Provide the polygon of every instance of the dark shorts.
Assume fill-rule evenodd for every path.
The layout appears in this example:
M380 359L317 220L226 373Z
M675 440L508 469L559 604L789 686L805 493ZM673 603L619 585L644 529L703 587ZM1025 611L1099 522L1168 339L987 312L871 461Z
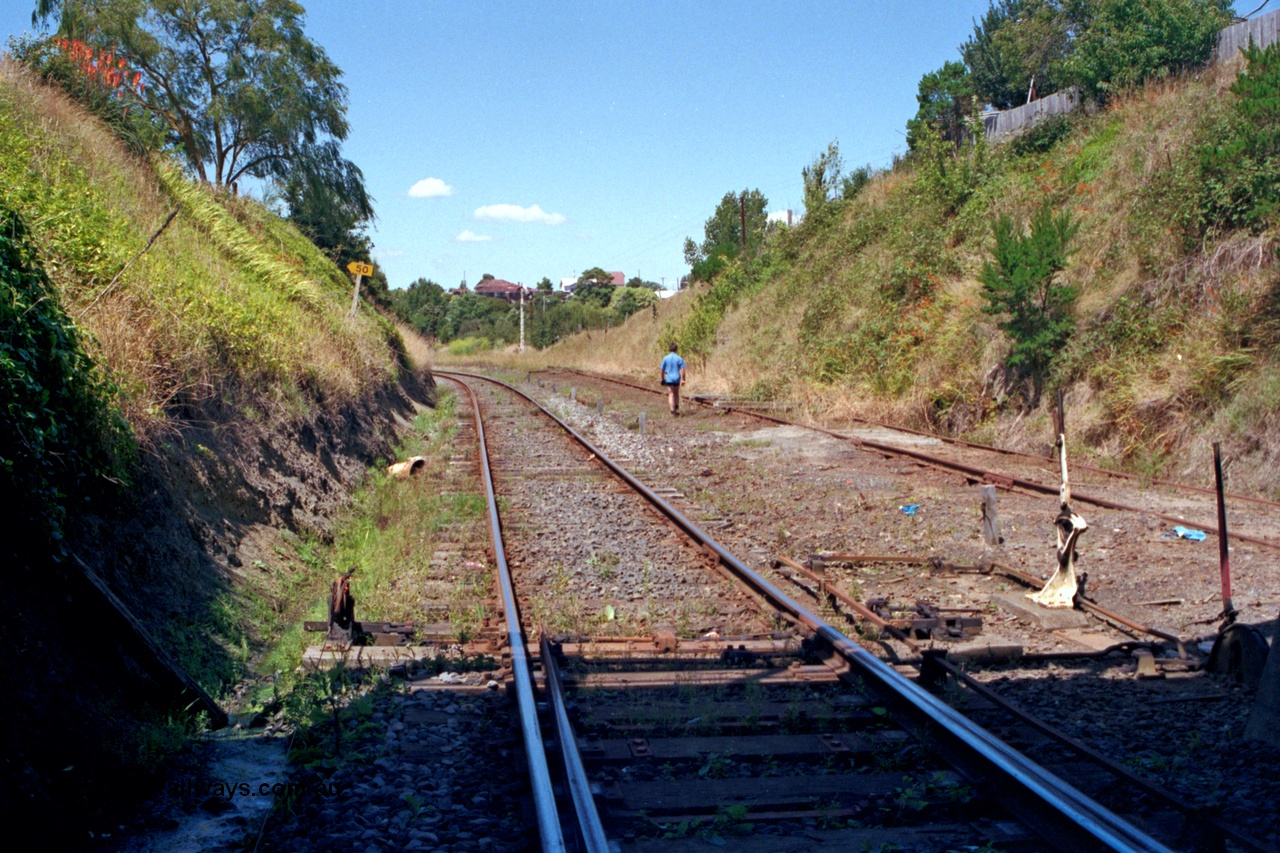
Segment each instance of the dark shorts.
M671 382L664 380L660 383L664 386L677 387L681 384L679 380L673 381Z

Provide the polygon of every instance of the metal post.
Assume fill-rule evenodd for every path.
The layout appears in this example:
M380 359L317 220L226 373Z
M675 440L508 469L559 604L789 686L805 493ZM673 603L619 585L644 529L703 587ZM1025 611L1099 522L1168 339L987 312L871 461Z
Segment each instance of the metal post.
M519 352L522 353L525 351L525 294L523 286L521 284L520 295L520 337Z
M1224 480L1221 459L1221 449L1220 442L1214 442L1213 446L1217 499L1218 531L1222 593L1224 607L1223 614L1228 621L1233 621L1236 612L1232 602L1232 596L1229 561L1229 554L1224 487Z

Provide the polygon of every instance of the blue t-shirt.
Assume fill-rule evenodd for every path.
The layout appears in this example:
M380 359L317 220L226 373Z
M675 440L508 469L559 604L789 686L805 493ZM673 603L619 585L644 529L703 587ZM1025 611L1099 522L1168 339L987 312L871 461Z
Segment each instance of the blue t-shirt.
M661 363L661 367L663 374L663 382L670 384L674 384L679 382L681 377L681 372L685 367L685 363L682 357L676 353L672 352L665 356Z

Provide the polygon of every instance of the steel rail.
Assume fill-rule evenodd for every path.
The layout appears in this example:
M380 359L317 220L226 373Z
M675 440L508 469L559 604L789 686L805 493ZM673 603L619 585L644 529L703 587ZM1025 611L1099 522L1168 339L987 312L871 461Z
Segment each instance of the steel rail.
M477 396L465 382L458 382L471 400L480 451L479 462L488 501L490 533L497 565L517 696L517 704L542 848L547 853L558 853L566 849L536 708L528 651L522 632L518 607L506 559L482 420Z
M798 424L788 420L756 412L747 412L750 416L782 425L796 426L822 433L853 444L857 447L885 454L912 458L923 464L951 472L959 472L969 477L1008 490L1017 487L1034 493L1058 496L1061 488L1018 477L1014 477L964 463L946 459L906 448L848 435L818 426ZM1216 536L1220 535L1217 525L1189 521L1182 517L1085 494L1073 489L1072 500L1108 509L1144 514L1178 524L1190 524ZM1237 533L1230 534L1232 539L1280 550L1280 541ZM603 377L592 377L650 391L642 386ZM573 371L588 376L593 376L580 371ZM898 431L897 427L885 427Z
M892 425L856 416L848 416L850 421L933 439L960 447L1019 457L1052 465L1053 459L1033 453L971 442L953 437L906 427ZM553 368L562 372L568 372L599 380L618 384L659 395L663 392L626 380L569 367ZM1186 490L1216 496L1216 489L1160 478L1151 478L1150 482L1179 490ZM1138 476L1082 463L1074 463L1073 468L1129 481L1139 480ZM1226 493L1228 499L1280 508L1280 502L1242 494ZM766 419L781 423L809 428L818 428L766 415L748 408L734 409L730 404L727 408L752 416ZM690 397L698 403L709 406L695 396Z
M587 853L610 853L610 847L594 799L572 726L568 716L559 667L548 637L543 633L541 640L541 659L544 676L544 686L554 718L563 761L566 779L578 821L584 847Z
M1258 841L1239 832L1218 818L1204 814L1202 808L1189 803L1057 728L1025 712L967 673L959 666L946 658L945 654L930 657L928 665L938 667L994 705L1040 733L1079 752L1129 784L1166 803L1182 814L1188 822L1199 822L1225 836L1240 847L1253 853L1265 853L1273 848L1263 847Z
M438 375L474 378L500 386L531 403L628 484L689 535L710 550L743 579L781 609L786 610L821 637L875 689L903 709L956 764L963 765L973 777L992 779L1007 807L1057 849L1087 853L1105 850L1129 853L1171 853L1175 852L1023 755L911 681L802 606L741 561L588 440L525 393L501 381L478 374L441 371Z

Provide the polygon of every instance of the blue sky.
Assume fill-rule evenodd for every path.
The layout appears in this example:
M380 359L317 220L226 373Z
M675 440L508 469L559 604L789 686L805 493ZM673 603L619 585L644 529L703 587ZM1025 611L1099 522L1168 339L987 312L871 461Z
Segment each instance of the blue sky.
M392 2L305 0L308 32L345 72L352 130L343 150L362 169L376 202L375 253L393 287L404 287L420 276L453 288L465 277L472 286L485 273L531 286L545 275L555 282L597 265L673 287L683 273L682 239L702 240L702 226L725 192L759 188L772 210L801 209L801 169L836 139L847 166L887 166L895 152L905 152L904 124L916 111L915 92L921 75L953 58L989 0L848 0L768 2L761 0L538 2ZM0 13L0 33L29 31L31 2L11 0Z

